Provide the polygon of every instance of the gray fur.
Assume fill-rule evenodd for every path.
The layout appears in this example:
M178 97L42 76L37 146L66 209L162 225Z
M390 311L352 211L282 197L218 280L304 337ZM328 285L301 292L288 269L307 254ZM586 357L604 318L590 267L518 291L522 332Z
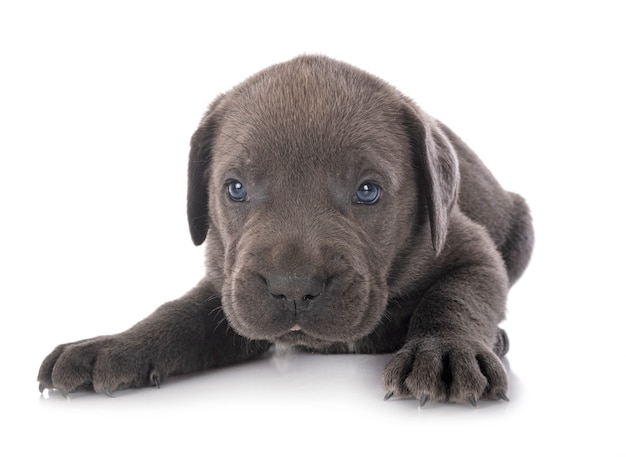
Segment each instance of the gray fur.
M507 373L500 359L508 349L508 337L497 325L504 317L507 291L525 269L532 251L533 233L529 211L521 196L504 191L478 158L449 128L432 118L389 84L349 65L319 56L305 56L266 69L214 100L192 138L189 162L188 216L191 236L196 245L207 244L207 275L186 295L157 309L153 314L123 333L60 345L45 359L39 373L40 388L55 388L68 393L84 387L108 394L122 388L159 384L168 376L239 362L263 354L275 342L324 352L396 352L382 374L388 396L410 396L422 402L444 400L475 403L478 398L506 399Z

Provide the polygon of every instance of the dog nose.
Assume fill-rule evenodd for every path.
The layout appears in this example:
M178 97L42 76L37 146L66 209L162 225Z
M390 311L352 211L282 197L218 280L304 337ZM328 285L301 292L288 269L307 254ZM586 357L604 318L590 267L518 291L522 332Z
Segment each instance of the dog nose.
M285 309L291 310L295 313L309 309L314 303L323 293L326 281L314 276L301 277L275 274L264 278L269 293L273 298L277 305Z

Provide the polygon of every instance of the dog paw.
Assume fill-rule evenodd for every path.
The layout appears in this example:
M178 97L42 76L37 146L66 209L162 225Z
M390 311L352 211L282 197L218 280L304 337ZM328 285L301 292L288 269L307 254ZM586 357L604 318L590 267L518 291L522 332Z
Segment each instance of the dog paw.
M393 397L410 397L418 399L422 406L429 401L469 402L476 407L478 399L507 400L508 377L505 368L500 360L490 348L479 342L455 341L433 338L425 338L409 342L391 359L384 370L383 381L387 394L386 399Z
M93 338L59 346L43 360L39 373L40 391L47 389L55 389L66 395L72 392L88 389L111 396L113 392L124 388L151 385L160 386L161 374L154 367L150 356L147 351L118 335Z

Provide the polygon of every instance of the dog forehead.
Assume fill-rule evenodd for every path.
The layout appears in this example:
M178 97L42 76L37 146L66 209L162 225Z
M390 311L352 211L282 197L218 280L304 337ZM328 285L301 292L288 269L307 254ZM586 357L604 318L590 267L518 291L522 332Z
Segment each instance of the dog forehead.
M223 108L223 116L215 152L221 160L230 164L291 164L294 170L313 167L341 167L352 168L365 160L373 167L385 162L393 162L406 154L408 139L402 125L398 93L385 83L361 71L332 61L330 69L325 61L314 60L304 65L292 63L267 70L245 82L228 93ZM400 159L406 163L407 156Z
M238 178L263 177L271 176L272 180L304 183L311 180L320 184L326 179L332 182L343 180L351 181L366 178L383 179L395 188L401 187L401 181L412 178L411 156L408 140L390 125L371 124L364 126L328 122L323 129L298 125L284 126L273 124L260 125L249 122L238 123L236 128L231 130L226 124L218 136L213 153L213 177L217 178L230 173L240 174Z

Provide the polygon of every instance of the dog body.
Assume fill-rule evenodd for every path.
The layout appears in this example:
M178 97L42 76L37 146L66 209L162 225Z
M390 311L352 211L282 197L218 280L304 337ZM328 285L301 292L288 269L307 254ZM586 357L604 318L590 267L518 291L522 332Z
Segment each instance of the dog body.
M507 374L499 358L509 349L506 335L497 325L504 317L507 291L526 268L532 250L533 232L528 208L520 196L504 191L478 158L456 135L386 83L358 69L324 57L306 56L261 71L213 102L192 138L189 162L188 217L193 242L207 245L206 277L184 297L164 305L126 332L59 346L44 360L39 374L40 388L55 388L68 392L87 386L106 393L122 388L158 384L167 376L239 362L266 352L275 343L328 352L397 352L382 373L387 394L430 400L470 401L506 398Z

